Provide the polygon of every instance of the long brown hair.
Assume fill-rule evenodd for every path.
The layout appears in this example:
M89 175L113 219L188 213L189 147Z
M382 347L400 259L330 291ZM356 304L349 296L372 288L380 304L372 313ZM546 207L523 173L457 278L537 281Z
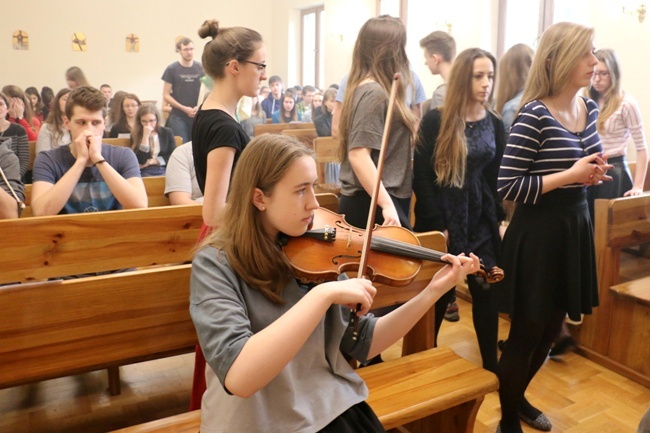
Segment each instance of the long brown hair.
M261 211L252 204L253 193L257 187L268 196L273 194L275 186L285 175L295 161L304 156L313 156L313 152L302 144L294 137L277 134L265 134L254 138L246 147L237 163L230 186L229 198L223 216L223 222L200 246L210 245L225 252L229 263L235 273L250 286L257 289L272 302L283 303L282 290L292 276L290 266L285 256L278 250L278 240L270 238L264 228L261 219Z
M610 79L610 87L602 94L595 90L591 84L587 90L588 96L598 103L602 98L602 104L597 122L597 128L599 133L603 133L605 121L617 110L624 97L624 93L621 87L621 73L618 59L615 53L612 49L600 49L595 52L595 56L600 62L604 63L608 70Z
M533 60L534 52L532 48L525 44L515 44L504 54L499 63L499 74L500 78L496 90L496 104L495 108L496 112L501 113L506 102L512 99L523 89Z
M63 118L65 114L60 107L60 99L71 92L71 89L67 88L63 88L57 93L52 102L52 106L49 114L45 122L53 137L53 142L57 143L64 134L65 127Z
M135 151L137 151L142 141L143 135L143 128L141 121L142 117L147 114L154 114L156 118L156 125L154 130L157 134L160 126L160 115L155 105L150 103L145 103L138 108L133 128L131 130L131 148ZM150 155L153 155L154 150L152 145L150 148Z
M400 73L402 82L399 88L396 100L397 118L408 128L413 138L416 132L415 127L417 119L405 102L406 89L411 82L409 64L405 49L406 41L406 28L400 20L387 15L383 15L378 17L369 19L360 30L354 48L351 68L348 77L347 87L340 118L339 130L341 139L339 154L341 161L347 161L347 148L352 114L355 108L352 103L356 89L363 80L370 79L376 81L386 93L387 100L395 73Z
M130 99L136 101L139 107L141 103L137 95L130 93L125 93L118 107L113 108L119 108L119 115L115 124L119 131L130 131L131 129L126 116L124 109L124 104L126 101L126 99Z
M474 61L481 58L488 58L492 63L494 71L494 77L496 81L496 61L492 54L479 48L470 48L460 53L453 64L447 86L447 92L443 108L440 129L438 134L434 156L434 168L440 185L461 188L464 184L465 180L467 153L467 146L465 132L465 121L468 105L472 96ZM488 111L492 100L492 91L485 106Z

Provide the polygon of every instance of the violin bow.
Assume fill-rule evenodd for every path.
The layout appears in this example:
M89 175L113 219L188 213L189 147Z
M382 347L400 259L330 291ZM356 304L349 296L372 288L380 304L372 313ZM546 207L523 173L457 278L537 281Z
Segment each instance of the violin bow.
M382 140L377 165L377 179L374 185L370 206L361 256L357 278L363 278L366 272L372 237L372 232L374 228L378 195L380 190L386 150L388 142L398 88L399 89L400 73L394 74L390 92L388 105ZM352 337L355 341L358 337L358 322L357 311L362 307L359 303L356 308L350 311L350 319L349 323L353 330L353 335Z

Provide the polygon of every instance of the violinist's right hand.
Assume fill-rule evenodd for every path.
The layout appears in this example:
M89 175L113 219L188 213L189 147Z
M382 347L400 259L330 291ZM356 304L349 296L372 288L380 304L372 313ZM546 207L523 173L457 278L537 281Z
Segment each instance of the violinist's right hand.
M347 280L334 281L321 284L313 288L312 292L317 290L325 296L327 296L331 304L344 305L351 309L357 308L358 304L362 306L357 312L358 317L364 315L369 311L377 291L370 280L359 278L345 279Z

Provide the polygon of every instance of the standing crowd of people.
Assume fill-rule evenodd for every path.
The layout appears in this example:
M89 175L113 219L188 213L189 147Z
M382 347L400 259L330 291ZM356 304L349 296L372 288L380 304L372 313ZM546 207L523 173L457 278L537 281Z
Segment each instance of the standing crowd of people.
M427 67L443 81L428 99L406 56L406 28L401 21L388 15L369 19L359 30L349 71L340 84L322 91L310 85L285 89L280 76L267 77L267 52L261 33L244 27L223 27L215 20L204 21L197 34L206 41L200 62L195 60L193 40L184 37L176 45L181 58L163 71L163 106L170 111L166 123L155 105L126 92L113 92L109 84L94 89L77 66L66 71L67 87L54 94L7 85L0 94L0 218L18 218L24 195L24 183L33 182L31 204L34 216L148 206L142 176L167 176L171 204L202 202L203 227L191 274L190 311L198 336L191 408L202 408L201 432L265 432L270 424L277 431L324 432L384 432L383 427L366 401L369 390L347 362L351 357L363 363L381 362L381 352L401 338L432 306L436 309L435 338L445 318L457 321L454 287L466 280L472 299L472 315L483 367L499 376L501 413L498 433L523 433L521 421L543 432L553 428L548 417L526 399L527 388L547 358L567 319L578 320L598 305L593 226L593 200L642 194L648 152L637 102L621 88L621 65L612 49L594 50L594 29L572 23L556 23L544 32L536 49L517 43L498 62L489 51L469 47L456 55L456 43L447 32L433 32L420 41ZM446 234L445 265L413 300L388 310L371 310L376 289L369 280L352 278L305 286L295 278L280 246L286 236L302 236L310 227L318 204L315 194L317 174L313 151L289 136L277 135L254 136L254 125L268 123L313 122L319 135L339 139L340 183L339 211L352 226L365 227L372 202L376 202L375 224ZM377 171L394 73L400 74L382 178ZM497 339L499 311L511 315L510 331L499 358ZM474 275L481 268L504 268L504 281L489 285ZM632 178L625 157L628 139L634 140L638 164ZM102 144L106 136L129 138L130 148ZM36 141L37 155L30 173L28 141ZM358 335L347 323L350 308L358 315ZM505 210L504 200L517 203L510 217ZM183 146L176 146L174 136L182 136Z

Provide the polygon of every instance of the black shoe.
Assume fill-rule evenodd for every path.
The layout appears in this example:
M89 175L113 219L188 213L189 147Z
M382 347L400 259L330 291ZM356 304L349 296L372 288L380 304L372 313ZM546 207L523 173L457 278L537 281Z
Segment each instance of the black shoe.
M576 343L574 339L570 336L564 336L559 338L549 352L549 356L552 357L559 356L567 352L576 348Z
M367 362L368 363L364 365L367 366L383 363L383 360L381 356L381 355L377 355Z

